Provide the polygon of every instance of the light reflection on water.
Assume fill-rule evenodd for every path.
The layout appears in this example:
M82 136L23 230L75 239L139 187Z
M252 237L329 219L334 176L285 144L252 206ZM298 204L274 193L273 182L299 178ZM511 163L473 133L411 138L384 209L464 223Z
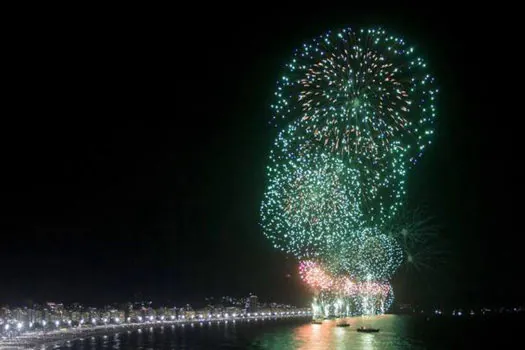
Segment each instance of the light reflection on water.
M385 315L386 316L364 317L355 317L344 319L352 325L345 328L335 326L338 323L334 320L327 320L320 324L305 324L295 327L291 333L283 330L282 334L265 334L260 337L257 345L263 349L289 349L312 350L337 349L361 349L365 350L374 349L420 349L420 347L405 334L405 328L402 320L399 316ZM360 326L375 327L382 329L379 333L360 333L355 330Z
M492 348L501 348L504 341L513 340L507 336L502 337L500 332L494 332L495 326L507 331L521 323L514 321L503 323L499 319L491 321L480 319L437 319L428 321L423 318L404 316L385 315L372 317L356 317L345 319L352 326L344 328L336 326L337 320L328 320L320 324L310 324L307 320L297 321L254 320L250 322L208 323L197 323L194 327L178 325L153 328L147 327L137 330L80 339L65 343L57 348L62 350L141 349L159 350L164 349L297 349L303 350L348 349L448 349L471 348L476 340L486 347L488 341L495 340L499 346ZM379 333L360 333L355 330L361 326L381 328ZM50 345L46 349L58 349Z
M82 340L75 340L58 347L49 345L47 349L87 350L112 349L189 349L198 348L207 349L218 348L281 349L319 350L330 349L411 349L420 349L405 338L403 317L395 316L376 316L371 318L355 317L346 319L352 326L346 328L336 327L337 321L333 320L328 320L319 325L304 321L303 323L262 320L248 322L212 323L201 323L191 326L148 327L127 332L97 336ZM356 328L363 325L381 328L381 332L374 334L356 333Z

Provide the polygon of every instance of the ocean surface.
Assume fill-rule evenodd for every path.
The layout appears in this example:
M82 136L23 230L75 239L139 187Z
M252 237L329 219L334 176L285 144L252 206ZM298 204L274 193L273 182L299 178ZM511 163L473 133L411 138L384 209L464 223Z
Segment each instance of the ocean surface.
M371 317L355 317L346 319L352 325L346 328L336 327L336 321L324 321L321 325L311 324L306 320L259 320L228 322L195 323L191 325L162 326L93 337L71 341L65 344L43 346L39 349L142 349L146 350L169 349L464 349L479 348L500 349L510 347L515 348L520 347L525 330L523 322L524 317L513 316L483 317L485 316L439 317L384 315ZM379 333L356 333L356 328L362 325L381 329Z

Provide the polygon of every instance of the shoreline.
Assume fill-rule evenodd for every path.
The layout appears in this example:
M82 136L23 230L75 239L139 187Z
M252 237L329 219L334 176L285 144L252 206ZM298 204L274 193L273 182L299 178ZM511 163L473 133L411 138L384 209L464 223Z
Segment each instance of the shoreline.
M69 342L90 337L109 335L125 331L131 331L143 328L155 328L164 326L179 325L185 326L193 323L208 322L238 321L257 320L262 320L264 319L271 320L311 318L311 315L287 315L285 316L245 317L240 317L218 318L211 320L198 320L190 321L186 320L162 321L124 324L116 325L99 326L82 328L74 328L65 330L53 331L45 333L41 332L30 332L8 339L0 339L0 350L17 349L30 349L40 347L59 346Z

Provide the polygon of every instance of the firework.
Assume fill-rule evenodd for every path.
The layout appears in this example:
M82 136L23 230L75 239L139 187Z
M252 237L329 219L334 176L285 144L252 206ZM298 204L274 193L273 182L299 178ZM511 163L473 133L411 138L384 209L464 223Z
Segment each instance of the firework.
M307 154L283 164L276 164L273 168L269 167L270 180L261 207L261 222L264 234L271 240L276 248L295 255L300 258L307 257L320 256L333 249L343 240L351 239L353 228L358 226L360 221L359 188L353 185L356 181L355 174L351 169L344 165L340 159L322 153L317 155L313 154Z
M324 257L323 261L327 269L335 275L347 275L356 280L365 280L369 278L376 280L386 281L393 276L397 268L402 264L404 256L402 248L394 237L384 234L378 228L361 228L356 230L352 240L341 241L337 249L332 250L328 256Z
M367 225L383 225L394 218L402 205L405 194L407 168L417 160L431 140L436 112L435 104L438 90L434 87L434 78L427 72L427 64L403 39L392 36L381 29L364 29L358 32L347 28L337 32L329 32L310 41L294 52L292 59L286 66L282 78L277 82L276 99L271 106L275 124L284 125L276 141L270 162L281 163L310 152L329 152L339 157L356 171L356 184L361 191L360 208Z
M334 281L332 277L318 264L312 261L302 261L299 266L299 270L301 278L313 289L317 291L330 290L334 287Z
M318 263L311 261L302 261L299 268L301 277L306 284L313 290L316 296L312 305L314 313L318 316L340 315L351 316L349 315L363 314L368 315L385 313L390 307L393 301L393 291L391 286L388 282L382 281L373 281L370 278L364 281L354 281L348 277L336 277L332 276Z
M335 154L321 147L311 147L311 141L307 135L300 135L300 123L293 122L279 132L270 153L267 177L272 181L273 177L283 174L289 176L294 173L289 169L296 170L298 166L304 169L317 162L337 164L339 168L346 167L345 170L348 174L342 179L345 183L347 189L351 190L354 213L358 213L362 223L371 226L384 224L393 220L402 204L406 193L405 187L406 165L396 156L390 157L388 162L368 164L359 161L349 162Z
M398 217L385 228L399 243L404 255L404 267L409 270L413 269L417 271L430 268L443 257L444 251L440 247L439 233L440 228L435 222L434 218L426 214L426 210L419 208L414 209L406 209L402 211Z
M386 230L393 236L405 245L417 245L424 244L437 236L439 232L439 228L435 223L435 219L432 217L426 214L426 210L421 208L411 209L405 208L407 209L402 210L396 218L386 226Z
M356 273L361 279L368 278L385 281L392 277L397 268L400 266L403 260L403 254L401 248L393 238L383 234L371 236L367 234L363 240L363 244L358 249L356 260Z
M392 286L387 282L374 282L368 281L360 284L360 289L358 294L355 299L357 313L364 315L384 314L391 306L394 298Z
M407 174L431 142L436 114L437 91L433 76L427 72L427 63L402 39L388 34L383 29L343 30L320 35L296 50L277 84L272 110L274 125L280 129L270 153L267 175L268 180L261 208L261 223L264 233L276 248L292 254L301 260L300 276L316 295L312 306L316 315L376 314L385 312L393 301L393 291L389 282L403 261L413 265L416 257L423 252L428 241L426 220L407 219L402 209L405 203Z
M337 32L329 32L314 39L296 50L291 61L287 64L282 78L278 81L275 102L271 105L275 122L300 120L300 126L311 142L354 161L360 161L371 164L381 161L395 153L414 161L421 154L433 133L432 124L436 117L435 100L437 90L434 86L434 79L428 72L425 60L417 56L414 49L401 38L390 35L381 29L359 30L344 29Z

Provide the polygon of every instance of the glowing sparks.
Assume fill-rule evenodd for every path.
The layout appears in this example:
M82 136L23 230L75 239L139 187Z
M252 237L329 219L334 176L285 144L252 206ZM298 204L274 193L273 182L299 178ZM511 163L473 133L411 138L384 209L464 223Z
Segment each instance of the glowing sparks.
M356 31L345 29L337 32L329 32L314 39L295 52L291 61L286 66L284 75L277 85L276 100L272 106L275 121L298 119L302 121L301 128L307 133L314 134L312 140L337 153L353 159L376 160L385 158L395 146L392 140L400 140L403 148L415 158L421 145L427 144L432 131L428 129L436 118L434 78L427 72L425 60L417 56L404 40L388 35L384 29L373 29ZM417 144L413 150L409 150L409 144Z
M382 29L342 30L322 35L302 45L294 54L277 85L272 108L274 125L280 129L269 156L268 179L261 207L261 226L266 237L279 249L301 259L300 276L318 295L312 306L321 314L336 312L382 313L387 310L393 299L393 291L388 281L403 262L414 262L412 234L418 228L398 226L397 222L403 222L402 210L406 196L407 173L431 142L436 114L437 89L432 75L428 73L426 61L415 54L415 50L402 39L388 34Z
M324 271L319 265L314 262L310 261L305 261L301 263L299 268L301 277L308 285L317 290L330 290L334 285L334 281L329 274Z
M299 257L309 257L321 255L333 250L341 240L350 239L353 234L353 229L359 225L360 214L359 201L359 189L354 185L357 181L355 174L338 159L325 154L313 155L309 153L283 164L278 164L269 169L270 181L265 194L261 209L261 215L264 234L274 243L275 247Z
M313 305L313 309L315 316L320 316L332 314L348 316L358 314L382 314L389 308L393 300L393 291L391 285L387 282L381 282L369 280L359 281L353 281L348 277L342 276L336 277L331 275L318 263L311 261L302 261L299 266L300 275L303 280L314 292L316 296Z

